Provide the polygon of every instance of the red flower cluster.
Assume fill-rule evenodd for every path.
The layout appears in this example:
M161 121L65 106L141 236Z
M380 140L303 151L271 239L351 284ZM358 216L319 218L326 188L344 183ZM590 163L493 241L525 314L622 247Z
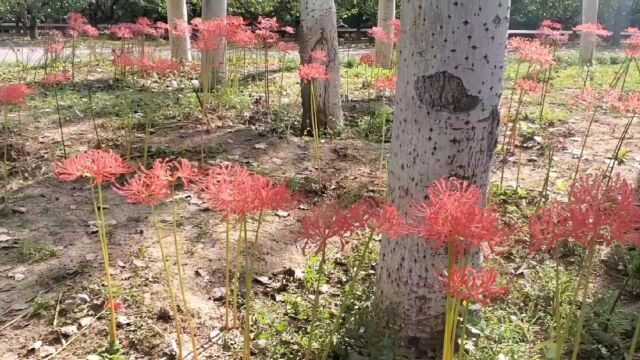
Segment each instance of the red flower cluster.
M130 169L122 158L117 154L112 151L94 150L90 150L80 153L61 162L54 163L54 171L55 175L59 180L66 181L73 181L79 178L84 177L89 178L93 183L100 184L112 181L121 175L130 172Z
M555 61L553 57L553 48L546 46L538 39L530 39L519 37L508 39L507 49L508 51L517 53L517 58L519 62L527 62L533 65L537 65L541 68L546 68L555 64Z
M375 57L371 54L363 54L360 58L358 63L369 66L373 66L375 63Z
M605 29L601 24L595 23L584 23L586 24L581 24L573 28L573 30L581 34L584 34L594 36L598 38L610 37L613 33Z
M41 84L48 86L58 86L70 83L72 80L71 73L67 70L63 70L61 71L47 74L41 81Z
M171 196L171 176L168 160L156 160L151 169L140 169L133 178L129 179L125 185L121 186L115 185L113 188L115 192L125 197L128 203L143 204L149 206L153 206L167 199Z
M447 245L456 254L462 257L466 254L468 250L478 248L484 242L490 247L501 239L502 235L498 227L497 215L490 209L481 207L482 195L479 189L465 181L453 178L448 179L444 178L436 181L427 191L430 201L414 205L410 211L415 218L410 221L411 232L415 235L422 237L426 243L431 242L433 249L438 250Z
M532 94L534 95L538 95L542 94L543 90L543 85L538 82L534 80L528 79L520 79L515 83L515 88L526 93Z
M88 25L88 21L82 14L75 12L71 12L67 15L69 30L69 34L74 38L80 35L91 37L97 37L99 34L99 30L89 24Z
M476 303L480 305L487 305L494 299L506 295L507 291L506 286L498 285L499 275L492 269L488 269L476 270L470 267L465 267L453 266L450 273L442 277L442 280L445 285L445 293L458 299Z
M630 93L625 93L621 91L613 89L609 89L611 90L604 91L602 95L602 99L607 106L612 110L619 113L623 114L628 113L637 114L640 109L640 93L636 92Z
M369 30L368 35L373 38L380 41L385 42L393 43L394 44L398 42L400 37L401 29L401 23L399 19L395 19L388 22L388 24L392 27L393 31L392 33L387 33L384 28L380 27L373 27Z
M321 49L317 49L310 52L310 58L311 62L322 64L327 64L329 60L327 52Z
M608 187L605 179L601 176L586 175L576 181L572 189L572 196L569 202L563 204L555 202L540 210L531 218L530 227L533 243L530 251L547 250L555 247L560 240L572 239L586 247L598 241L610 246L615 240L622 244L629 244L640 245L640 212L633 187L619 177L612 179Z
M276 46L277 49L285 53L298 52L299 48L297 44L293 42L286 42L280 41Z
M199 20L199 19L192 19L192 28L197 31L197 38L194 44L194 48L204 52L221 48L223 46L226 33L226 23L224 19Z
M351 213L346 209L342 208L335 203L330 203L313 207L301 220L302 232L301 240L304 240L303 252L306 252L307 246L311 245L315 248L314 253L319 253L325 249L329 240L335 238L340 241L341 250L343 250L349 245L349 240L346 235L353 231L355 222L351 218Z
M227 215L234 215L243 216L264 211L288 208L294 201L294 197L284 185L278 184L267 178L251 172L242 165L225 164L208 169L198 187L201 195L211 210L223 212Z
M191 33L191 27L188 23L183 20L176 20L169 26L169 30L172 35L179 38L188 38Z
M378 77L380 78L376 79L375 86L375 90L378 92L388 91L393 93L396 89L397 77L396 75L387 75L389 76Z
M325 66L320 64L314 63L308 64L302 64L299 69L298 74L300 78L303 82L306 82L315 80L328 79L329 75Z
M24 103L25 98L35 93L35 91L24 84L20 83L18 84L12 84L4 85L0 86L0 105L15 105Z
M632 35L623 41L625 48L625 56L640 59L640 30L636 28L628 28L627 31Z
M561 43L566 43L569 37L568 34L562 33L562 24L549 20L544 20L541 24L539 30L541 33L539 36L540 40L546 43L553 44L551 45L556 46Z
M386 202L386 200L380 197L365 197L350 208L349 213L352 224L356 224L354 230L360 227L384 236L391 240L408 235L409 231L406 221L398 213L397 208L393 205Z

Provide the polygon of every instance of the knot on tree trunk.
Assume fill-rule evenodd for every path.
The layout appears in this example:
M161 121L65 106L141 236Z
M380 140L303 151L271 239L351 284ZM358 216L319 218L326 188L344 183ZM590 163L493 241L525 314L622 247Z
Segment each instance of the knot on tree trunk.
M437 111L445 111L451 113L461 113L468 112L476 108L480 102L479 96L471 95L460 78L446 71L442 71L432 74L418 77L414 83L415 91L421 103L426 106Z

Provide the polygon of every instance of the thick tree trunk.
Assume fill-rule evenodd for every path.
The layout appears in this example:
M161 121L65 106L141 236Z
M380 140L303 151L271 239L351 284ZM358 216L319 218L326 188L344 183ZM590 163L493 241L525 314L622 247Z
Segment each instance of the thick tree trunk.
M215 86L219 86L222 85L226 77L225 59L226 49L226 39L221 39L220 48L212 51L207 51L202 54L202 71L204 72L206 67L210 67L211 75ZM202 17L204 20L217 19L224 19L227 15L227 0L203 0L202 7Z
M338 51L337 22L335 5L333 0L300 0L301 24L299 34L299 40L301 64L311 63L310 52L316 50L325 50L328 58L327 68L330 78L326 80L315 80L315 90L317 110L317 116L319 128L326 128L336 131L342 126L342 113L340 93L340 61ZM303 112L302 127L303 131L310 127L310 103L311 87L309 83L302 83L301 89Z
M190 44L190 40L189 36L175 36L170 32L169 36L170 40L171 55L172 59L188 61L191 61ZM167 0L167 11L168 23L175 26L176 21L181 20L186 23L188 21L187 16L186 0Z
M389 34L393 34L393 26L388 23L395 18L395 0L379 0L378 5L377 26L382 28ZM375 47L375 55L376 63L381 66L386 68L390 68L392 64L393 50L393 43L382 41L376 38Z
M582 65L586 65L591 64L595 53L595 46L597 40L594 35L588 34L581 34L579 52ZM582 24L591 23L598 23L598 16L599 0L583 0L582 5Z
M29 38L33 40L38 39L39 35L38 28L39 23L38 19L34 16L31 16L31 18L29 22Z
M403 27L400 43L399 73L389 166L389 198L405 215L413 202L423 200L425 196L425 188L441 177L454 177L466 179L483 189L487 189L492 158L498 136L499 114L498 108L502 87L510 4L508 0L484 0L462 1L436 0L408 0L402 4L401 19ZM440 277L446 265L446 255L442 252L433 252L419 238L403 238L393 241L382 241L378 272L377 303L388 317L389 326L401 331L407 340L414 358L427 359L436 357L441 350L444 324L445 297L440 290Z

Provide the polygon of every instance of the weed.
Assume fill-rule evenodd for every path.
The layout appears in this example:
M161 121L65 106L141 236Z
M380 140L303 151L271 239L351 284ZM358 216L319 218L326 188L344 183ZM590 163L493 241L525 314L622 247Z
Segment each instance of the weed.
M52 246L47 244L38 244L30 240L22 240L20 243L20 247L22 256L30 263L34 263L41 262L50 258L58 254L58 250Z

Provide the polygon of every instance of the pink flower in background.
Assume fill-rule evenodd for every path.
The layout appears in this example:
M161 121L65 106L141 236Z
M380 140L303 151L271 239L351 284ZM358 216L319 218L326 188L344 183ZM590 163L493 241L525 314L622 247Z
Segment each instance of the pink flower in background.
M163 201L167 200L171 195L171 185L168 161L164 160L156 160L151 169L140 169L133 178L129 179L124 186L113 185L113 188L115 192L125 197L127 202L137 204L142 204L150 206L154 206Z
M364 54L360 57L359 62L359 63L364 65L371 66L375 64L375 57L371 54Z
M176 20L174 24L170 28L170 30L172 35L178 37L185 37L185 38L189 36L191 32L191 28L188 23L182 20Z
M543 90L543 88L542 84L535 80L525 79L520 79L515 83L515 88L526 93L532 94L534 95L538 95L542 94Z
M312 246L316 255L324 250L331 239L335 239L339 241L341 250L344 250L349 244L349 240L346 235L353 230L353 222L348 211L334 203L327 203L327 204L315 206L301 219L302 231L300 238L304 243L303 248L304 253L308 246Z
M295 29L294 28L290 26L285 26L287 27L283 27L282 30L283 31L290 34L294 34L295 33Z
M549 20L544 20L541 24L539 30L542 33L538 36L542 41L549 42L555 45L567 42L569 38L568 34L562 33L562 24Z
M612 35L612 32L605 29L601 24L597 23L587 23L576 26L573 30L581 34L585 34L594 36L600 38L608 37Z
M89 178L93 183L100 184L113 181L118 177L131 171L121 156L110 150L90 150L80 153L61 162L54 163L54 174L59 180L66 181L73 181L81 177Z
M377 79L376 78L375 86L375 90L379 92L386 91L395 92L396 89L397 77L396 75L387 75L389 76L384 76Z
M445 287L445 293L458 299L476 303L485 306L495 299L506 295L507 289L505 286L498 284L499 276L493 269L484 269L476 270L470 267L465 267L453 266L450 273L442 277Z
M274 17L272 18L260 16L257 22L257 25L260 29L270 31L276 31L280 28L278 22L277 18Z
M118 24L110 28L110 33L114 36L119 39L131 39L135 36L134 35L129 25L123 24Z
M281 51L286 53L295 52L299 50L299 48L297 44L293 42L279 42L276 46L277 49Z
M71 74L68 70L62 70L62 71L50 73L45 76L41 81L42 84L46 86L58 86L69 83L73 80Z
M326 51L321 49L317 49L310 52L310 58L311 62L313 62L321 64L327 64L328 62L328 55Z

